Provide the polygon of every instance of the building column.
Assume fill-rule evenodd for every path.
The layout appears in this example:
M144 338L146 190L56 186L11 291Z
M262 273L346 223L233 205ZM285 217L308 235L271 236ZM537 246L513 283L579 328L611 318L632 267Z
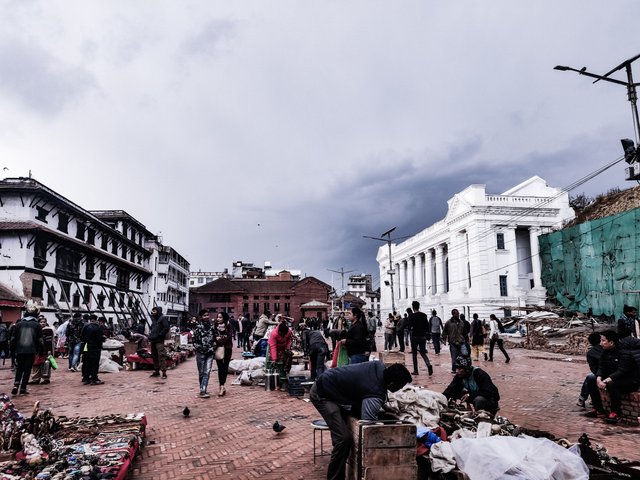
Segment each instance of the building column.
M444 245L440 244L435 247L435 283L434 281L436 293L440 294L445 292L444 285L444 273L443 250L443 246Z
M516 232L517 225L513 224L509 224L504 231L505 248L508 250L508 257L506 270L508 271L507 277L508 295L510 297L516 297L519 286L519 269L516 238ZM499 274L502 275L501 271Z
M424 270L424 265L422 253L418 253L415 257L415 275L414 273L415 281L415 295L420 297L424 296L424 281L423 283L424 278L423 274Z
M396 263L398 264L395 264L395 274L396 272L395 279L395 290L394 294L396 299L400 299L401 297L400 292L401 294L401 278L400 267L400 263Z

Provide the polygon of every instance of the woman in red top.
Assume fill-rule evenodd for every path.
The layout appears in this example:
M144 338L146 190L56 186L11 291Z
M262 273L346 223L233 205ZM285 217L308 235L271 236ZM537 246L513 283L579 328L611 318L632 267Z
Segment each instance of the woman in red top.
M278 325L271 333L268 340L269 346L269 359L271 364L275 364L275 368L279 370L281 379L286 379L287 375L291 368L291 362L292 358L291 353L292 333L285 320L283 320Z

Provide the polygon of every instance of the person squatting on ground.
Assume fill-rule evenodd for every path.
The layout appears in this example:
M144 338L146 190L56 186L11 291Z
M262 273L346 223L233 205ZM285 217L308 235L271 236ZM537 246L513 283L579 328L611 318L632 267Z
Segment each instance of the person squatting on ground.
M590 418L604 418L607 423L615 424L619 422L622 413L621 409L622 395L637 390L640 385L640 370L638 366L640 359L636 358L640 355L640 340L636 338L626 337L620 340L617 333L612 330L600 332L600 344L603 350L599 360L598 368L595 377L587 377L588 389L594 409L584 415ZM609 396L611 412L607 415L602 404L601 390L606 390Z
M439 355L441 346L440 343L441 339L441 335L443 327L443 323L441 319L437 315L436 309L431 311L432 315L429 320L429 327L432 341L434 349L436 355Z
M318 330L305 329L304 332L306 354L308 355L310 363L310 378L312 382L325 371L325 363L328 353L328 345L322 333Z
M15 324L11 339L11 348L15 355L15 375L14 384L11 394L15 395L19 394L23 395L28 394L27 387L35 356L43 348L42 339L42 330L37 320L40 311L38 307L34 305L29 305L26 309L25 316Z
M167 378L166 372L167 368L165 349L165 339L170 330L170 324L168 318L162 314L162 307L156 306L151 309L151 326L148 338L151 345L151 350L154 366L154 372L149 376L154 377L159 377L162 371L162 378L165 379Z
M468 335L469 331L467 328L466 322L462 319L457 309L452 309L451 313L452 317L445 323L442 336L443 342L448 342L451 356L452 367L451 372L456 373L456 360L460 355L464 355L468 356L470 353L468 350Z
M44 316L40 315L37 319L42 330L42 347L34 359L34 363L32 368L30 384L49 384L51 375L51 365L49 362L48 357L53 354L55 346L54 341L54 332L53 328L48 326L48 322Z
M426 351L426 344L429 333L429 320L426 314L419 311L420 305L418 301L412 301L412 307L413 311L408 321L411 329L411 346L413 365L413 375L418 375L418 365L417 358L418 352L425 363L430 377L433 373L433 368Z
M359 307L352 307L350 314L351 326L347 332L346 338L342 341L346 348L349 359L349 364L361 363L369 361L370 347L370 340L368 336L368 330L364 314Z
M505 357L505 363L510 363L510 358L507 352L504 347L504 343L501 335L503 332L504 328L501 323L495 315L491 313L490 317L490 321L489 325L490 329L489 333L490 339L489 352L489 356L488 361L493 361L493 356L494 348L496 344Z
M500 395L489 374L480 368L472 366L470 357L460 355L456 358L455 365L456 372L452 381L442 394L448 399L456 399L467 403L474 411L483 410L495 414L499 408Z
M412 380L408 370L401 364L386 366L380 361L348 365L343 367L328 370L319 376L311 388L309 398L327 424L330 431L333 447L327 473L327 480L341 480L345 478L345 466L353 445L353 438L346 421L347 415L364 420L375 421L382 406L387 400L387 391L396 392ZM349 412L343 407L350 408Z
M104 339L104 335L103 330L98 323L98 317L94 314L89 314L89 322L83 329L81 335L81 340L84 345L82 352L82 382L86 385L100 385L104 383L98 376L101 352Z
M199 396L202 398L211 398L207 390L214 359L216 348L214 326L210 319L209 310L203 309L198 314L199 320L193 332L192 342L194 347L199 378Z
M479 318L478 313L473 313L473 319L470 330L472 356L475 361L479 361L481 356L483 354L485 362L488 358L484 348L485 338L485 332L483 322Z
M589 380L593 381L595 378L598 370L599 362L603 349L600 343L600 333L593 332L588 336L588 340L590 347L586 354L587 363L591 372L588 374L583 383L580 394L578 398L577 405L584 408L589 395Z
M225 385L228 374L229 364L231 359L233 346L232 327L229 321L229 317L226 312L222 312L217 315L215 323L215 336L214 340L217 351L215 355L215 359L217 367L219 384L220 388L218 396L224 396L226 393ZM221 353L221 347L225 350Z

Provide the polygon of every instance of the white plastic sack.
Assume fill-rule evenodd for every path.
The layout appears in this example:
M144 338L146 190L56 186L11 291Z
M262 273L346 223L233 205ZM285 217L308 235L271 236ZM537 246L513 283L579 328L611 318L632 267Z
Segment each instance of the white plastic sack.
M420 427L436 428L439 424L440 416L441 411L447 406L447 399L441 393L432 391L424 388L413 385L407 385L399 391L388 395L388 406L391 411L395 412L399 419L410 421Z
M237 374L245 370L254 370L260 368L264 368L266 361L265 357L255 357L255 358L244 360L239 360L235 359L230 361L229 366L229 372Z
M248 370L246 370L241 373L239 380L240 385L244 385L249 386L253 384L253 381L250 374Z
M124 343L115 339L108 339L103 342L103 347L102 345L103 350L117 350L124 347Z
M431 462L431 469L435 472L447 473L453 470L456 466L455 455L450 442L443 441L434 444L430 447L429 454L429 458Z
M116 362L113 361L109 358L104 356L100 356L99 371L101 373L118 373L123 367Z
M517 437L496 436L478 439L464 438L455 441L451 444L454 452L458 468L468 475L471 480L589 480L589 471L587 465L579 456L547 439L537 438L522 435Z

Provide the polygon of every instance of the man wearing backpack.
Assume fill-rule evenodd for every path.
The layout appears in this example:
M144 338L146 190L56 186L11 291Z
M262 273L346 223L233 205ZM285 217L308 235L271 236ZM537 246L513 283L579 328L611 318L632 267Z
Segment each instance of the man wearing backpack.
M493 355L494 347L497 343L499 350L504 354L505 358L505 363L510 363L510 358L504 347L503 340L499 335L505 331L504 327L498 318L494 314L490 314L490 337L489 356L488 361L493 361Z

